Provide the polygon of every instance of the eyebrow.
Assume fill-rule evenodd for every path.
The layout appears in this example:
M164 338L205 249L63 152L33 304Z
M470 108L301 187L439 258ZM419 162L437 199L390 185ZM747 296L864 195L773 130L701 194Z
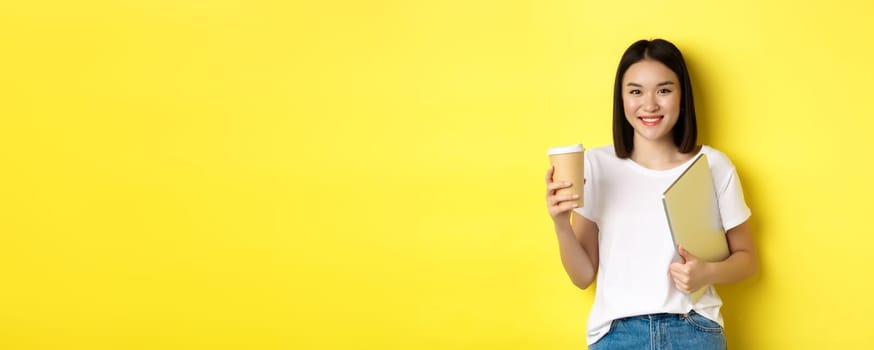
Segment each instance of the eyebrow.
M662 82L657 84L657 86L673 85L676 84L672 81L664 81ZM634 82L630 82L626 84L626 86L643 87L643 85Z

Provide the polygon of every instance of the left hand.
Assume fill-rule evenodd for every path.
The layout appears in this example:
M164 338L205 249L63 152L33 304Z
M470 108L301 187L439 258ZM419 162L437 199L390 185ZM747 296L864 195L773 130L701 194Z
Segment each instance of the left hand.
M685 293L691 293L707 285L712 283L712 273L708 262L700 259L687 251L682 246L678 246L678 251L684 262L675 262L670 265L670 273L676 288Z

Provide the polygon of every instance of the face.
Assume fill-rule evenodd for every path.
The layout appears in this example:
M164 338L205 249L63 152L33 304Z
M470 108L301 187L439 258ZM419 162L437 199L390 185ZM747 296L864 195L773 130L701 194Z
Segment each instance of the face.
M681 102L681 89L677 75L669 68L658 61L646 59L631 65L625 72L622 83L622 94L625 116L635 131L635 142L640 138L655 142L673 142L672 135L672 130L679 117Z

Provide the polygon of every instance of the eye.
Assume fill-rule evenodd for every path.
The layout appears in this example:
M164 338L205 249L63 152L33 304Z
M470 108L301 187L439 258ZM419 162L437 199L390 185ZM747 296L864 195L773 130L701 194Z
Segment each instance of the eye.
M632 95L639 95L641 93L639 89L633 89L628 92L628 93Z
M671 90L666 88L665 88L658 90L658 93L663 94L667 94L671 93Z

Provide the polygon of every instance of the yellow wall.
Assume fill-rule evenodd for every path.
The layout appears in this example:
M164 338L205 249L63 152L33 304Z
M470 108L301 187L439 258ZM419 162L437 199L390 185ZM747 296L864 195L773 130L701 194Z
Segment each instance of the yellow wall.
M729 347L739 349L872 348L871 266L873 185L870 170L874 69L871 63L874 7L867 1L819 3L738 1L705 6L701 1L351 1L46 1L4 1L0 10L0 349L579 349L584 347L584 326L593 292L576 290L563 273L543 198L547 147L576 141L593 147L610 143L611 83L621 52L635 39L662 37L672 40L686 53L695 84L703 141L726 152L738 167L754 217L763 268L758 276L739 285L723 287Z

